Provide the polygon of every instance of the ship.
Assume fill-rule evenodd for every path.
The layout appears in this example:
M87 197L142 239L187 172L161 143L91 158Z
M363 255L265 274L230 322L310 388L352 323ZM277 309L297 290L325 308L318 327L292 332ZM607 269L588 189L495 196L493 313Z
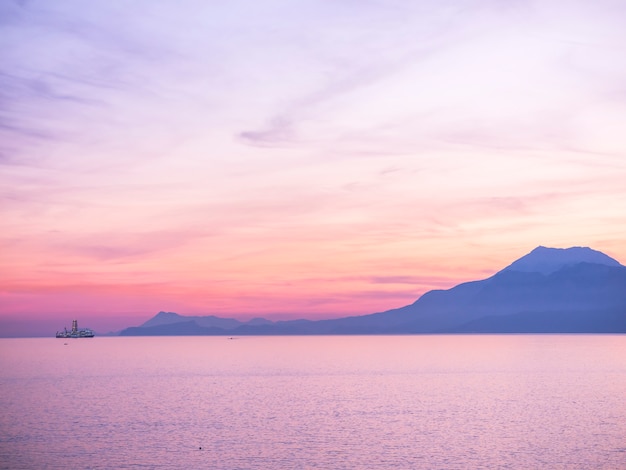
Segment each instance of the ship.
M77 320L72 320L72 327L69 331L65 327L63 331L58 331L56 334L56 338L92 338L95 336L94 331L88 328L80 329L78 327Z

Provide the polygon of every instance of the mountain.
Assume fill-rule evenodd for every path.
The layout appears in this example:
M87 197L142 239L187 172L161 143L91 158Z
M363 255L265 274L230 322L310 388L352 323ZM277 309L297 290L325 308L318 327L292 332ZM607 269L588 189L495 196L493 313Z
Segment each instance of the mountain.
M429 291L409 306L373 314L318 321L302 320L275 322L265 320L245 322L211 316L191 317L171 313L161 312L141 326L124 330L121 335L173 335L186 334L209 335L291 334L396 334L419 333L568 333L626 333L626 268L613 258L586 247L574 247L565 249L549 248L540 246L487 279L460 284L450 289Z
M208 316L182 316L173 312L167 312L161 311L154 317L142 324L141 327L146 328L175 324L182 322L194 322L200 326L207 327L214 327L226 329L232 329L244 323L234 319L217 317L212 315Z
M565 249L549 248L539 246L504 269L507 271L538 272L546 275L557 271L565 267L570 267L582 262L616 267L621 266L619 262L603 253L587 247L574 247Z
M130 327L121 331L119 335L128 336L179 335L200 335L221 334L239 327L251 326L256 327L274 323L263 318L254 318L248 321L244 322L235 319L218 317L213 315L203 316L185 316L172 312L166 312L162 311L138 327Z

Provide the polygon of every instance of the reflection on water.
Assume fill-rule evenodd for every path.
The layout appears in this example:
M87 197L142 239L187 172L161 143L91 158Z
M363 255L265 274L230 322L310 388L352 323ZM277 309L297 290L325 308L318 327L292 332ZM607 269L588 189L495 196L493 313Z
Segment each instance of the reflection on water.
M245 337L234 340L220 337L102 338L66 340L46 339L0 339L0 468L119 468L137 466L152 468L528 468L626 468L626 336L594 335L494 336L415 336Z

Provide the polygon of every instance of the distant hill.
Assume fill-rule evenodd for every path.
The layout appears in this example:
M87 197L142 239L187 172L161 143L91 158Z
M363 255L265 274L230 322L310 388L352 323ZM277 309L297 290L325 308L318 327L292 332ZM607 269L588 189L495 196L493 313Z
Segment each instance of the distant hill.
M119 335L131 335L135 336L156 335L194 335L221 334L239 327L270 325L274 323L270 321L262 318L255 318L245 322L229 318L224 318L211 315L205 316L185 316L172 312L166 312L162 311L138 327L132 327L124 329Z
M417 333L626 333L626 268L614 259L600 252L584 247L562 249L538 247L491 277L483 280L464 283L450 289L429 291L412 304L401 308L373 314L318 321L300 320L276 322L260 319L247 322L210 316L190 317L173 313L161 312L139 327L127 328L121 335L214 335L289 334L392 334Z

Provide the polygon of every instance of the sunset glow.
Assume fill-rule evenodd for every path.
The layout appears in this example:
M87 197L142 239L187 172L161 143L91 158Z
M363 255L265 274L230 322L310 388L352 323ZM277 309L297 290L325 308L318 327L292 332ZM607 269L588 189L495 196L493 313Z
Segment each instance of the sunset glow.
M62 325L78 315L84 325L108 331L144 321L160 310L244 318L325 318L381 311L410 304L426 291L489 276L537 246L588 246L626 262L626 7L618 1L518 2L472 0L448 2L255 1L209 2L61 2L5 2L0 8L0 200L0 321L5 324L36 319Z

